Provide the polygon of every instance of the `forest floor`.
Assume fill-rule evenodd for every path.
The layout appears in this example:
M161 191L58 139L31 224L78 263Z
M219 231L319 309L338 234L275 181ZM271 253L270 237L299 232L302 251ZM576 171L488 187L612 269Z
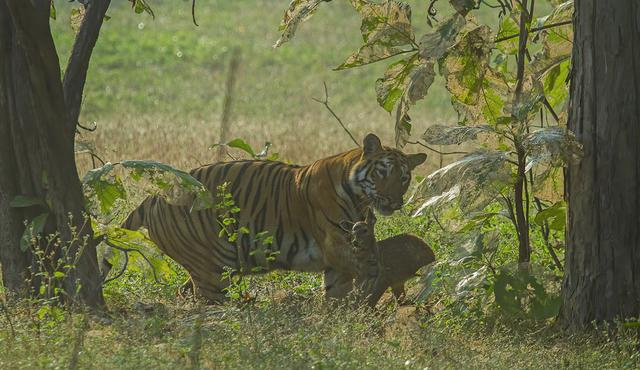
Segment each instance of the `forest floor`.
M571 335L556 328L552 322L528 323L500 317L488 318L481 323L465 324L453 317L431 313L427 307L398 306L391 297L385 298L376 310L328 304L322 298L319 276L311 274L276 273L254 280L258 298L252 303L205 306L174 296L177 283L167 287L150 284L132 274L106 287L109 314L70 313L55 309L38 311L38 305L24 303L8 306L0 322L0 369L32 368L138 369L213 368L408 368L415 369L438 368L637 368L640 363L637 337L605 330L586 335Z
M638 337L632 332L616 326L579 335L563 332L552 320L537 322L511 318L486 308L481 318L460 308L456 311L447 308L437 293L421 305L399 306L388 297L374 310L324 302L320 274L278 272L253 278L248 288L255 300L207 307L175 295L185 276L184 270L172 263L173 273L166 276L161 286L134 269L104 287L108 313L84 313L81 308L65 312L42 301L4 302L0 314L0 368L86 368L90 369L195 368L640 368ZM323 106L311 99L324 97L323 80L328 84L331 104L357 138L374 131L387 144L393 143L393 117L379 107L375 98L375 80L384 73L384 66L375 65L344 72L332 72L361 42L359 18L346 2L325 3L311 21L302 25L296 39L276 50L270 47L278 37L277 27L287 2L272 0L213 1L197 3L198 28L191 23L191 1L152 1L156 17L134 14L127 2L113 2L97 45L88 78L81 120L84 126L98 125L94 132L82 132L78 140L90 142L103 160L114 162L126 159L153 159L186 169L213 161L210 146L220 141L220 121L229 61L234 49L241 54L228 139L240 137L258 148L269 140L282 161L302 164L349 149L354 145ZM438 78L424 103L411 109L416 137L430 124L455 122L442 79ZM427 237L435 232L409 216L405 211L381 220L377 235L384 238L404 231ZM57 1L57 19L51 24L63 66L68 56L74 34L69 25L70 3ZM428 238L439 259L453 253L451 246ZM429 162L418 170L425 175L442 164L439 157L429 152ZM86 154L78 154L80 177L93 165ZM414 0L414 19L424 19L425 2ZM416 281L411 282L410 296L420 290ZM406 152L421 151L420 147L408 146Z

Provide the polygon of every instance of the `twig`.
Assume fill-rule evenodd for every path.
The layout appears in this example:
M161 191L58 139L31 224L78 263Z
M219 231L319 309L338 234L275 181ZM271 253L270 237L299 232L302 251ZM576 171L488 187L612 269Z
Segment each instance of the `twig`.
M559 117L556 113L546 97L545 95L542 100L543 104L551 114L556 122L557 123L559 123Z
M69 124L74 126L79 125L78 120L80 113L83 93L92 52L97 41L101 27L110 4L111 0L104 0L100 1L92 1L87 4L83 19L78 33L75 38L70 56L68 61L63 80L63 89L65 105L68 113L68 120Z
M520 37L517 58L517 73L516 77L515 98L518 102L523 89L524 77L526 46L527 47L528 30L526 26L527 22L529 19L525 13L524 13L527 9L527 0L523 0L523 2L517 0L521 7L523 12L520 17Z
M419 145L438 154L443 155L452 155L469 154L469 152L458 151L450 152L444 152L434 149L431 147L419 141L411 142L412 141L407 141L408 144Z
M324 90L325 92L325 96L324 100L322 100L315 98L311 98L315 101L324 105L327 109L333 116L338 122L342 128L349 136L354 143L359 147L361 147L359 143L345 125L339 117L333 110L329 105L329 100L328 89L325 81L323 81Z
M111 248L124 252L126 257L125 265L122 270L126 269L128 262L128 252L135 252L139 253L148 264L151 268L155 282L161 285L167 286L168 284L162 282L158 279L156 271L152 263L146 256L146 255L137 249L120 247L115 245L109 241L105 238L102 240ZM104 284L113 280L120 277L125 272L121 271L118 276L105 280Z
M437 13L437 11L434 7L434 6L437 1L438 0L431 0L429 5L428 8L428 15L432 17L435 17Z
M549 237L550 231L549 226L546 219L540 227L544 242L545 246L547 250L551 256L555 264L559 271L563 271L563 266L557 255L553 249L549 241ZM540 199L534 196L534 203L538 211L538 212L542 211L542 205Z
M196 22L195 11L195 6L196 0L192 0L192 5L191 9L192 15L192 20L194 24L194 25L198 26L200 25Z
M440 222L435 212L436 211L432 211L432 215L437 224L440 228L442 231L446 233L447 231Z
M533 33L541 31L546 29L563 26L568 25L572 23L572 21L561 21L563 22L559 22L546 25L538 27L530 28L528 32L529 33ZM517 33L494 40L495 43L497 43L509 40L520 36L520 33Z
M96 130L97 128L97 123L95 122L92 123L94 124L93 128L91 128L84 126L78 122L75 124L80 128L87 131L92 132Z

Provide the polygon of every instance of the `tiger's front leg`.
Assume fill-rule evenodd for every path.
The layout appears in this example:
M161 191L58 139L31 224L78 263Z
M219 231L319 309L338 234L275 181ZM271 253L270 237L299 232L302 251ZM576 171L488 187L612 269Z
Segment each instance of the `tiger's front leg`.
M325 296L329 298L341 299L345 298L349 293L353 291L353 282L354 276L350 274L338 271L332 268L327 268L324 273L324 278Z

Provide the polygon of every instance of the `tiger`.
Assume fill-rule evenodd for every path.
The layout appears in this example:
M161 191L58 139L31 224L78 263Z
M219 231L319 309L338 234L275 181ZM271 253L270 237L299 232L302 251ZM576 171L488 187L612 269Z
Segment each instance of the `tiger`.
M371 206L384 216L400 209L411 179L411 171L426 160L426 153L405 154L400 150L384 146L375 134L369 133L364 139L360 147L301 166L266 160L242 160L209 164L191 170L190 174L215 193L223 183L239 211L233 215L237 226L249 231L237 234L237 238L233 243L224 232L221 211L215 207L192 211L188 206L171 204L160 195L151 195L129 214L121 227L133 230L143 227L147 229L149 237L161 250L187 270L196 295L214 304L225 301L229 279L224 276L226 268L252 271L254 267L324 273L324 296L338 299L346 297L353 288L353 280L357 273L350 244L339 224L340 220L361 220L366 209ZM265 253L255 253L264 248L264 232L270 236L271 242L268 247L272 257L267 264Z
M358 273L363 276L362 281L371 282L363 287L366 291L362 293L367 299L367 303L374 308L382 295L390 286L394 296L398 302L402 302L406 294L404 285L407 280L413 277L419 269L436 261L434 251L422 239L410 234L400 234L382 240L376 241L374 233L376 218L370 208L364 220L355 223L345 220L340 221L341 228L350 235L354 254L358 255Z

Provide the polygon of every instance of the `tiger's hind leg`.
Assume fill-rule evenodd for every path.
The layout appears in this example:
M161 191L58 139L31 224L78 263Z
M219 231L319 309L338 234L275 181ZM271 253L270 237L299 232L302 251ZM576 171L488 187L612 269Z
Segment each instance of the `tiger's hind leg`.
M219 304L228 300L225 291L229 284L221 279L221 275L212 271L205 273L191 274L191 280L193 283L193 289L198 297L204 298L209 304ZM183 287L189 283L187 282Z

